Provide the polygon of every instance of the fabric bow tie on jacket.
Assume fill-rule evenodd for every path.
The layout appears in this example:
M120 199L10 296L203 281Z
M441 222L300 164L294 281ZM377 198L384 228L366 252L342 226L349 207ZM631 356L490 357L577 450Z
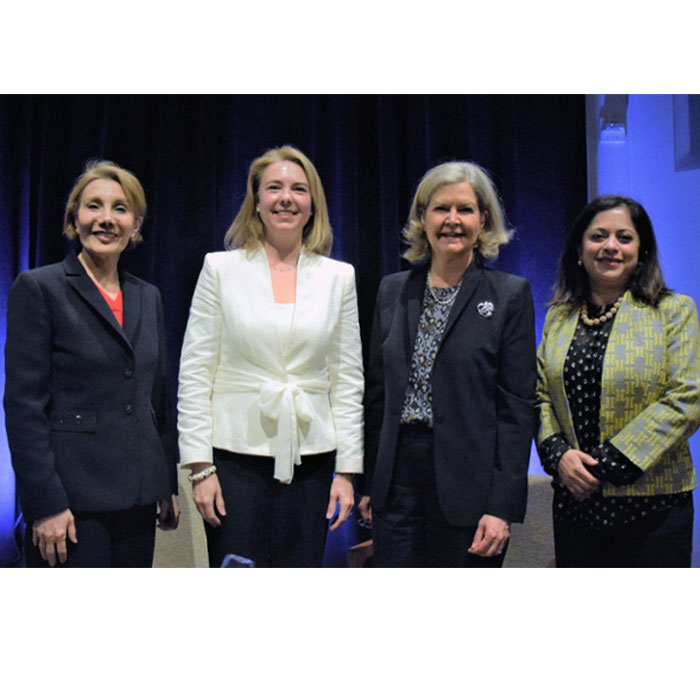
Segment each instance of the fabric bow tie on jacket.
M238 391L260 393L259 406L263 417L277 425L274 453L275 460L274 477L286 485L291 482L294 472L294 465L301 464L300 437L300 423L308 424L313 419L313 408L307 394L312 393L327 393L331 387L328 378L299 378L295 380L271 380L255 372L219 367L214 384L214 393L227 393Z
M295 465L301 465L300 442L300 423L310 423L313 413L311 403L305 392L308 391L321 393L329 390L329 382L320 380L305 380L298 383L288 382L267 381L260 386L260 408L263 416L277 423L274 477L281 482L287 484L291 483Z

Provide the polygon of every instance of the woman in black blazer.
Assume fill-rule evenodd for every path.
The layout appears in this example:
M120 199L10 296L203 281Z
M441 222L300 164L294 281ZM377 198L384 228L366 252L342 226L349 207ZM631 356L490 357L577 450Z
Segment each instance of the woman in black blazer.
M449 162L429 170L417 188L405 234L410 247L404 256L419 267L383 278L376 303L366 384L366 494L359 504L362 516L373 520L375 566L501 566L512 521L522 521L526 504L529 451L534 431L534 394L536 375L533 302L526 280L484 267L484 260L496 258L499 246L511 239L496 191L486 173L473 163Z
M178 525L176 434L166 380L166 347L161 300L157 289L117 267L122 251L141 240L140 230L146 208L144 191L133 174L107 161L90 163L74 185L65 209L64 233L79 242L79 249L60 263L21 273L10 291L7 318L5 409L7 432L22 510L27 523L25 549L27 566L144 566L152 566L156 519L160 527L168 530Z

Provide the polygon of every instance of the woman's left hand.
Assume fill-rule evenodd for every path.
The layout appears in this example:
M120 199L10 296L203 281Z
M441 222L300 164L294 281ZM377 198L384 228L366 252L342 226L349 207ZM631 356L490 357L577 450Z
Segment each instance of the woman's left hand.
M337 529L350 515L354 502L354 489L351 475L342 474L336 473L331 486L330 493L330 498L327 510L326 517L329 521L333 517L338 506L338 513L337 517L330 525L330 531Z
M180 510L176 494L172 495L170 499L164 499L159 502L159 508L157 517L158 521L158 528L165 530L173 530L177 528L180 514Z
M498 517L485 514L480 520L469 553L483 557L489 557L501 554L510 536L510 527L509 522Z

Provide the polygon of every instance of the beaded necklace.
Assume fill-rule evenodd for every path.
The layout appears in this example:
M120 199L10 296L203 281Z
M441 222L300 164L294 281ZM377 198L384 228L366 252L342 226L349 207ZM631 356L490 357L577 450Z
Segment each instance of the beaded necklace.
M593 319L589 318L587 310L587 304L584 302L581 309L581 319L586 326L593 327L612 319L617 313L622 303L622 297L620 297L610 309L605 313Z

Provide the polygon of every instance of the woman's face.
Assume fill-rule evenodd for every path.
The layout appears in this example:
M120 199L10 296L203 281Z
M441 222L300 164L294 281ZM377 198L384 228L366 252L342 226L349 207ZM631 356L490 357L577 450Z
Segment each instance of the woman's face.
M308 180L304 171L298 164L290 161L277 161L266 167L261 176L258 191L258 210L266 235L293 235L301 238L304 227L309 220L312 212L312 200Z
M120 184L112 179L101 178L92 181L83 189L75 219L75 226L83 249L88 253L99 256L119 256L140 228L141 220L136 218Z
M470 183L465 181L440 187L433 194L421 219L433 256L439 260L447 260L463 257L470 263L475 243L483 228L486 218L485 213L480 212L477 197Z
M622 294L628 287L630 278L638 264L640 245L640 239L627 208L625 205L601 212L595 216L584 233L582 238L581 255L582 263L589 277L592 292L607 291Z

